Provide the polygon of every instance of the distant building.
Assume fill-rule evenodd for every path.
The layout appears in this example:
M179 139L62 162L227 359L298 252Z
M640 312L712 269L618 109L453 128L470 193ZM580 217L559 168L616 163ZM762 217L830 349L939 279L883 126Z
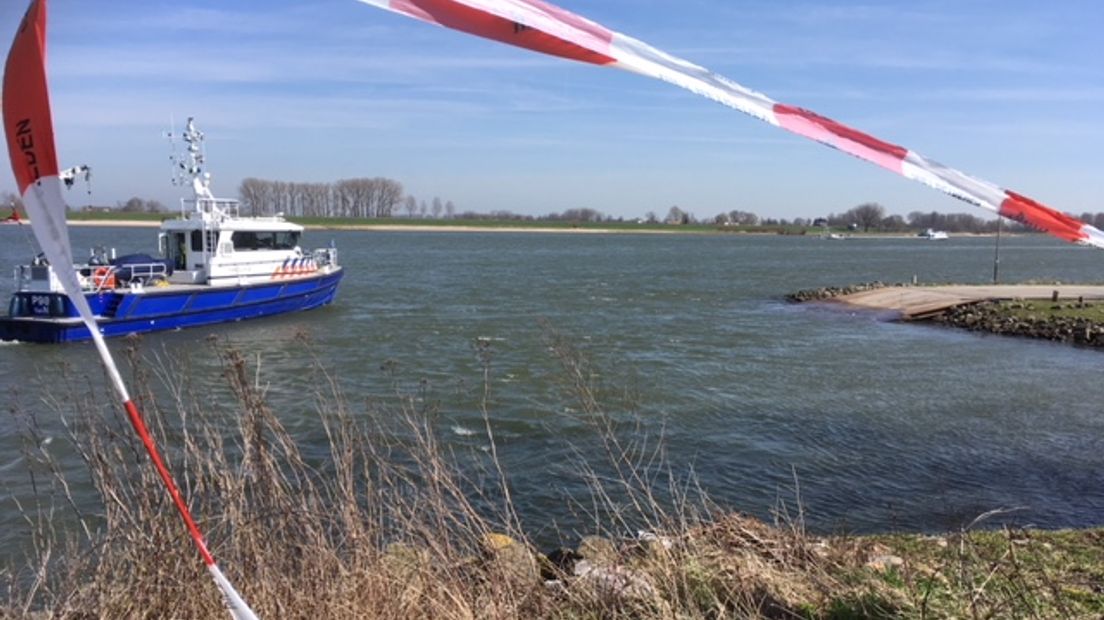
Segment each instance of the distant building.
M813 222L812 227L828 227L828 222L827 218L819 217L821 218L816 218Z
M87 205L82 207L81 207L80 211L86 213L109 213L114 211L112 207L102 206Z

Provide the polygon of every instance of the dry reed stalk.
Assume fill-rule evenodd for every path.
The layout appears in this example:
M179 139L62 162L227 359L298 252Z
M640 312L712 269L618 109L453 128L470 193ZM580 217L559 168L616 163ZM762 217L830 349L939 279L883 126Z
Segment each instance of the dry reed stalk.
M579 562L558 566L534 552L512 503L509 480L496 452L490 388L495 353L489 344L476 343L484 385L479 400L490 464L473 475L471 455L455 452L442 441L436 408L430 399L404 393L354 409L305 337L301 343L313 361L309 383L317 430L324 438L324 453L308 457L268 402L259 362L226 343L212 342L226 385L199 388L189 383L188 358L131 352L133 383L169 462L225 570L262 618L419 619L808 617L841 597L872 613L911 605L923 615L928 594L916 585L914 602L902 602L870 581L840 579L869 558L869 546L847 541L813 539L806 533L800 501L795 519L781 504L776 527L729 513L710 502L691 471L683 475L667 461L662 429L652 432L635 414L631 395L615 394L599 381L586 356L548 326L544 335L581 419L592 431L603 454L595 460L577 451L579 473L591 492L571 503L608 542L609 554L583 571ZM37 485L32 504L20 504L30 543L28 566L5 572L8 601L0 616L23 616L35 610L50 618L220 618L220 602L161 488L119 415L93 382L66 371L48 393L52 413L61 418L68 443L82 461L96 498L96 511L81 510L65 472L43 444L36 417L21 412L29 474ZM1037 581L1019 568L1012 546L1007 557L981 584L971 608L975 617L994 617ZM966 535L960 546L957 583L978 583L976 556ZM1021 584L1019 592L994 593L997 582ZM60 513L70 513L74 528L58 524ZM626 539L624 534L640 530L646 535ZM950 563L935 570L949 576Z

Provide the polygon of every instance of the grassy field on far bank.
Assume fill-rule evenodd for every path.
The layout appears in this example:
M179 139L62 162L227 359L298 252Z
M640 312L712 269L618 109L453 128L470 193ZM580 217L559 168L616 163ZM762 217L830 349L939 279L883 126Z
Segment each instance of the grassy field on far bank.
M157 212L153 213L112 211L100 212L70 211L65 215L68 221L88 222L158 222L175 217L178 212Z

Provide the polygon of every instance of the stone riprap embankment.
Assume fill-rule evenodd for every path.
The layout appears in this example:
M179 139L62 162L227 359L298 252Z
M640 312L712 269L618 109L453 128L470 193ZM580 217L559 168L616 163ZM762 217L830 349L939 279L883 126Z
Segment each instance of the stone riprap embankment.
M800 290L785 297L788 301L796 303L827 300L846 295L884 288L888 286L905 286L901 284L888 284L878 281L863 283L840 287L824 287L813 289Z
M1081 317L1063 316L1023 314L1019 312L1029 307L1024 304L1015 302L1002 304L995 302L982 302L977 304L953 308L942 314L932 317L933 322L979 332L1032 338L1095 347L1104 347L1104 323ZM1092 308L1088 303L1069 303L1052 305L1051 310L1076 310Z
M1104 313L1093 310L1093 303L1104 303L1104 285L1023 284L1017 285L944 285L922 286L871 282L856 285L805 290L786 296L791 302L826 301L878 312L891 312L900 320L924 320L939 324L1001 335L1009 335L1104 348Z

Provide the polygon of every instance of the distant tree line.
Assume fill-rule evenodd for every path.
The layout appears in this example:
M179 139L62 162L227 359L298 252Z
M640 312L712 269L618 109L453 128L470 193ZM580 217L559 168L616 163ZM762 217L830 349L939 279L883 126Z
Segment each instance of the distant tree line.
M347 179L329 183L305 183L265 180L254 178L245 178L240 184L238 194L246 213L253 215L269 215L280 213L289 216L316 217L375 218L392 218L404 197L402 184L394 180L380 177Z
M1104 230L1104 213L1090 213L1086 212L1081 215L1080 219L1085 223L1089 224L1099 229Z
M911 228L941 230L951 232L978 233L991 233L997 230L998 224L996 219L983 219L970 214L957 213L947 214L935 212L925 212L913 211L908 214L908 222ZM1029 230L1019 223L1005 218L1001 225L1007 230L1018 232Z
M949 214L914 211L906 217L887 214L886 209L878 203L862 203L840 214L831 213L827 217L787 219L783 218L761 217L753 212L738 210L719 213L710 220L700 221L691 213L676 205L670 207L662 221L653 210L637 221L653 224L661 222L670 225L711 224L721 226L770 227L819 227L846 228L868 232L904 232L930 228L949 232L970 233L994 232L997 227L996 219L985 219L969 214ZM614 221L613 217L608 217L593 209L569 209L560 214L551 214L543 217L521 216L505 211L482 214L468 212L458 216L467 219L506 219L566 220L582 222ZM1011 232L1030 231L1023 226L1006 219L1002 225ZM1104 215L1083 214L1086 222L1104 224Z
M435 219L442 218L442 213L446 219L453 219L456 215L456 208L452 201L448 201L442 202L439 197L434 197L431 203L427 204L425 200L420 201L412 195L407 195L403 202L403 208L406 212L408 218L420 218L425 219L431 217Z
M127 200L117 202L112 209L118 211L128 213L157 213L167 211L166 205L154 199L144 199L137 197L132 197ZM11 192L1 192L0 197L0 215L7 216L13 209L25 215L25 208L21 197ZM86 204L82 209L108 209L108 207L95 207Z
M914 211L905 216L887 214L886 209L878 203L864 203L839 214L831 213L826 217L812 218L761 218L753 213L737 210L718 214L712 219L712 224L727 226L800 227L816 227L845 228L867 232L903 232L930 229L961 233L994 233L998 225L996 219L984 219L971 214ZM670 223L695 223L694 217L673 206L665 222ZM1011 232L1028 232L1031 230L1018 223L1005 219L1002 225ZM1082 219L1089 223L1099 222L1104 225L1104 214L1083 214Z
M455 215L455 219L472 220L532 221L566 222L581 223L621 222L625 218L614 218L591 208L569 208L562 212L538 216L523 214L519 214L506 210L497 210L483 213L471 211L466 211Z
M607 217L597 210L590 208L571 208L557 214L555 213L547 215L544 219L551 221L562 221L594 223L610 220Z
M131 213L156 213L166 211L165 205L156 200L145 200L138 197L133 197L124 202L117 202L115 209L122 212Z
M928 212L914 211L903 217L896 215L887 215L884 207L876 203L865 203L840 214L831 214L826 218L826 224L831 227L847 227L866 231L899 232L930 229L957 233L990 233L997 231L998 223L997 218L985 219L972 214ZM1018 223L1005 219L1001 225L1011 232L1023 232L1027 229Z
M474 220L538 221L563 221L583 223L623 222L625 218L609 216L592 208L571 208L542 216L519 214L506 210L497 210L484 213L472 211L457 212L454 202L435 197L429 202L405 194L399 181L381 177L347 179L329 183L302 183L245 178L237 190L246 215L269 215L280 213L289 216L313 217L388 218L404 215L409 218L440 218ZM710 223L720 226L771 227L828 227L883 232L900 232L929 229L960 233L991 233L997 230L997 219L984 219L971 214L912 211L905 217L887 214L886 209L878 203L863 203L839 214L831 213L826 217L793 219L761 217L752 212L737 210L719 213L710 220L700 221L691 213L676 205L671 207L662 221L653 210L635 221L676 225ZM115 210L132 213L165 211L166 207L158 201L134 197L115 204ZM23 211L22 199L14 192L0 192L0 215L14 208ZM1095 213L1085 212L1080 215L1081 221L1104 230L1104 212ZM1002 225L1011 232L1033 232L1022 224L1005 219Z

